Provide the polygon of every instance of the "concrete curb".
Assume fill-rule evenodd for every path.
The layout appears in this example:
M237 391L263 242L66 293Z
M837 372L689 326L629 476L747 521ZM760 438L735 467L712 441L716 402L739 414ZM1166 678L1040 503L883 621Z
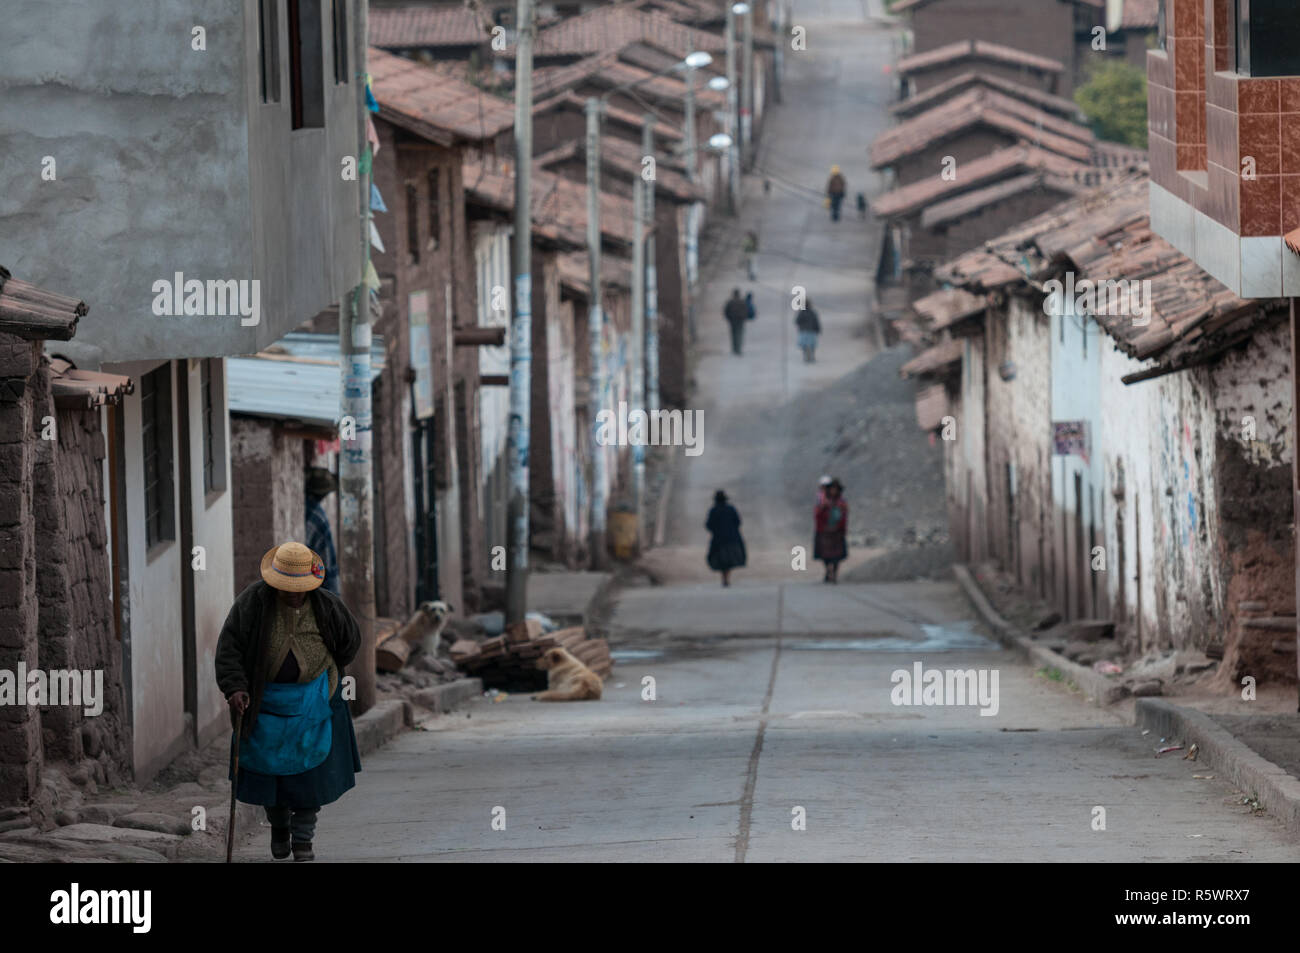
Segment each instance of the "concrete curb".
M465 678L419 690L411 696L411 701L436 713L446 713L481 695L483 691L482 678Z
M977 612L1005 646L1020 653L1041 667L1059 670L1084 692L1091 704L1102 707L1125 698L1128 692L1126 687L1087 667L1071 661L1024 635L997 613L974 579L967 566L960 564L953 564L953 573Z
M1300 831L1300 781L1251 749L1204 713L1155 698L1139 698L1136 702L1136 721L1139 726L1150 729L1153 735L1182 743L1186 748L1195 743L1198 747L1198 760L1213 766L1217 774L1244 792L1254 795L1269 814L1278 817L1291 832Z
M377 702L370 710L352 720L359 750L362 755L369 754L406 729L413 721L410 702L403 699L390 699Z

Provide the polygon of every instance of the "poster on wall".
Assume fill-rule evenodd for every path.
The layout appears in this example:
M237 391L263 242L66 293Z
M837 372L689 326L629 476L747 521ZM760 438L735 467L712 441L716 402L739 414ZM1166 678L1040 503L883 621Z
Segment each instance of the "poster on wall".
M1080 456L1086 464L1089 460L1089 445L1087 421L1053 421L1053 454L1060 456Z

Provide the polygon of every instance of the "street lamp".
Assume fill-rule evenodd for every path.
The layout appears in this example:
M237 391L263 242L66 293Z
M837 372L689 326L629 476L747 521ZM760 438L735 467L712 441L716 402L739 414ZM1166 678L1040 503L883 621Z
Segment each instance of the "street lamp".
M720 92L729 88L730 84L728 80L725 76L713 76L708 82L708 88L714 91Z

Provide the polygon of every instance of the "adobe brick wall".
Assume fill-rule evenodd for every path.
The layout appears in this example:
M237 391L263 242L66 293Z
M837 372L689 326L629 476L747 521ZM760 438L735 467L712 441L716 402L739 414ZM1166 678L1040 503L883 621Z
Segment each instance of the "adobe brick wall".
M458 558L439 552L440 567L460 567L461 578L452 586L443 574L444 595L460 610L473 611L479 603L481 586L490 579L481 513L482 492L481 441L478 410L479 360L477 348L448 348L448 288L450 292L451 319L456 326L473 326L477 319L473 253L465 213L460 149L440 149L376 120L381 145L374 164L374 179L390 211L374 217L386 251L371 248L372 260L383 283L380 294L384 309L375 331L384 335L388 361L375 389L379 397L375 410L376 507L383 507L375 523L384 560L383 577L376 580L378 613L403 619L413 611L416 571L410 515L406 509L404 491L410 431L402 405L409 388L410 348L409 303L412 292L425 291L428 297L430 350L439 454L444 463L438 479L439 494L452 485L453 477L445 468L455 445L459 494L442 498L458 507L458 517L444 523L445 513L438 514L440 524L461 526ZM415 231L420 260L411 260L406 188L409 183L417 194ZM436 168L439 174L439 235L431 236L429 173ZM415 142L420 149L404 147Z
M305 536L304 465L304 442L302 438L288 433L269 420L240 416L231 416L231 459L235 589L240 591L260 577L260 561L269 548L290 540L302 541Z
M28 389L38 361L39 345L0 333L0 669L15 671L20 662L31 668L37 667L38 606L36 596L35 520L33 516L32 483L34 462L32 397ZM10 804L30 799L37 790L43 757L38 710L24 705L0 706L0 803Z
M47 821L53 801L39 786L46 759L64 761L82 768L72 776L102 783L117 783L129 764L130 740L124 716L120 650L112 626L101 466L105 449L97 412L55 411L48 365L38 344L0 333L0 668L14 673L20 661L29 669L103 671L104 709L100 717L86 718L83 707L0 705L0 804L33 801L33 819ZM56 440L43 439L48 419L53 418Z

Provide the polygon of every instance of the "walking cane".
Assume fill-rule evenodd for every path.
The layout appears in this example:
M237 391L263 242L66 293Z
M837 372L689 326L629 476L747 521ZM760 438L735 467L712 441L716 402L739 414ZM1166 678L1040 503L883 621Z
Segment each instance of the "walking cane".
M232 774L226 857L226 863L232 863L236 809L236 798L243 710L239 710L236 717L234 744L234 769Z

